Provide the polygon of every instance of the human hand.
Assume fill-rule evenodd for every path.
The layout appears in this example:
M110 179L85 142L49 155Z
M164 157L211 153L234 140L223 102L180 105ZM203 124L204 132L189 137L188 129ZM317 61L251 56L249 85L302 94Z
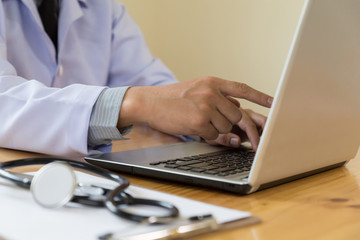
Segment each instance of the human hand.
M219 134L215 140L204 140L208 143L212 145L221 145L231 147L239 147L242 143L246 141L250 141L253 149L255 151L257 150L261 135L263 131L267 118L264 116L253 111L249 109L241 109L242 115L240 122L233 126L232 132L225 134Z
M118 127L125 126L136 123L145 123L158 130L169 134L184 135L197 135L208 140L214 140L218 138L219 134L225 134L230 133L234 125L238 124L242 118L243 114L239 107L239 103L233 97L238 98L242 98L269 108L272 102L272 97L258 91L245 84L236 82L229 81L213 77L205 77L164 86L133 87L128 90L124 98L119 118Z

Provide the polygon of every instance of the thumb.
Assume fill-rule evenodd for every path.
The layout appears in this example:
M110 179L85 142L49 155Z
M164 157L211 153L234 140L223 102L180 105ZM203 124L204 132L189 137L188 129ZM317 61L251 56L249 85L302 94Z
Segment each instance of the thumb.
M226 133L228 134L219 134L218 137L214 140L206 140L206 142L212 145L220 145L230 147L239 147L241 143L241 140L239 136L235 134L231 133Z

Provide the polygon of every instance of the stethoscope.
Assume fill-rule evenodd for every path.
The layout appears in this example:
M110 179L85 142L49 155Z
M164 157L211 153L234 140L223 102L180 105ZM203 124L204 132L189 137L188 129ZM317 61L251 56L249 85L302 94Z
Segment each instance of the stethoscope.
M176 206L167 202L149 199L135 198L124 190L130 185L127 179L105 169L91 165L87 163L67 159L49 158L27 158L0 163L0 177L7 179L19 186L30 190L35 201L40 205L47 208L57 208L63 206L69 202L73 202L90 206L99 207L105 207L118 216L130 220L138 222L157 223L165 223L171 221L179 216L179 211ZM90 173L98 175L115 182L119 185L112 189L106 187L77 183L76 176L72 168L86 171ZM7 169L30 165L44 165L33 176L7 171ZM160 208L166 211L161 211L160 215L146 215L138 214L137 211L128 211L132 208L139 206L148 206Z

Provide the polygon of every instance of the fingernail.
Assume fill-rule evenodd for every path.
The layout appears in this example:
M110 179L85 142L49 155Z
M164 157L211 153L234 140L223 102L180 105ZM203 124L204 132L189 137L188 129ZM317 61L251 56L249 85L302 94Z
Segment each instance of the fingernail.
M235 138L231 138L230 140L230 144L235 147L238 147L239 145L239 139Z
M271 97L269 97L268 100L267 100L270 105L273 103L273 98Z

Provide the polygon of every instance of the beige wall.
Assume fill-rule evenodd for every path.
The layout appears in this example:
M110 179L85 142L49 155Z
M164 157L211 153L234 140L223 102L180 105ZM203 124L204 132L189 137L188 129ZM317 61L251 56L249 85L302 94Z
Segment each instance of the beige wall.
M274 94L299 16L304 0L119 0L124 3L132 16L142 29L146 39L154 55L162 59L173 71L179 80L184 80L206 75L210 75L243 82L272 95ZM242 101L242 106L254 108L258 111L266 114L267 110Z

